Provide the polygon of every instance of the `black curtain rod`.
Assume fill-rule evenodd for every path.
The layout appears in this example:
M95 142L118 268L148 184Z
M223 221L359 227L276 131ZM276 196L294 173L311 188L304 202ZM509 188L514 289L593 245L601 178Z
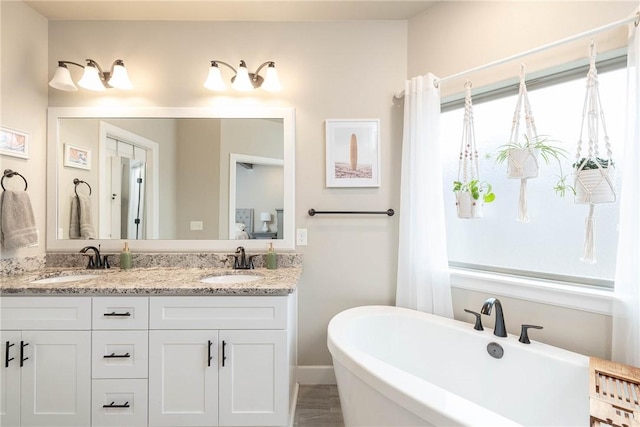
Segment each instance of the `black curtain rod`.
M309 209L308 213L310 216L314 216L317 214L384 214L389 216L393 216L395 212L392 208L385 211L317 211L314 209Z

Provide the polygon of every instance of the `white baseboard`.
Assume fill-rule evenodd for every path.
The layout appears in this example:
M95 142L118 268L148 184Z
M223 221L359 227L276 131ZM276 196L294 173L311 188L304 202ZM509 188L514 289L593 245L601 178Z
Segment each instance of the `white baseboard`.
M301 366L299 365L297 369L297 380L300 385L336 385L336 380L334 370L332 365L313 365Z

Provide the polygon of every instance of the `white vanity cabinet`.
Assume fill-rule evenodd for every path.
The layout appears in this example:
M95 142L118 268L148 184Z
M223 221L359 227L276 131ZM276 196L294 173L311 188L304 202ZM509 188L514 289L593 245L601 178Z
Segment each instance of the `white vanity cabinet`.
M195 426L289 426L295 397L297 298L294 293L283 296L72 296L0 296L1 343L0 390L0 426L5 427L34 426L96 427Z
M290 397L290 347L292 340L287 332L291 297L280 296L232 297L150 297L150 319L149 426L284 426L288 424Z
M2 361L0 379L0 423L3 427L24 426L78 426L85 427L90 424L91 368L91 298L45 297L12 297L0 299Z

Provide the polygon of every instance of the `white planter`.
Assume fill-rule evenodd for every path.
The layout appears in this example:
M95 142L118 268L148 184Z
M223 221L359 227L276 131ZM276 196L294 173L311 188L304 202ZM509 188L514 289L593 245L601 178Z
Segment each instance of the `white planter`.
M513 179L534 178L538 176L538 167L539 149L519 148L509 149L508 156L507 177Z
M575 199L575 203L582 204L593 204L614 202L617 198L614 190L615 176L615 168L599 168L597 169L582 170L575 173L574 187L576 192Z
M474 200L470 192L456 192L456 201L457 213L459 218L482 218L482 207L483 203L479 200Z

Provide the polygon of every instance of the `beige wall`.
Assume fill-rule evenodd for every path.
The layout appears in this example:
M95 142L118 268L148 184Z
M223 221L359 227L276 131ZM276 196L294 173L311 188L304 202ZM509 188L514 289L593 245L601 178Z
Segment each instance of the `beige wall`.
M626 2L603 1L599 2L498 2L441 2L409 21L408 54L408 75L413 76L430 72L440 77L451 75L554 42L630 16L638 6L638 1ZM610 358L611 317L603 315L499 296L503 302L507 326L510 333L519 334L521 323L544 325L544 331L531 331L536 340L581 353ZM555 66L586 57L590 37L539 54L444 83L441 88L443 96L462 91L466 78L471 80L475 88L518 76L521 60L530 72ZM470 322L472 316L462 311L467 308L478 311L486 298L492 295L458 289L454 289L453 294L455 318ZM626 28L620 27L615 30L592 36L600 53L626 45ZM493 323L493 317L483 319L490 327Z
M28 192L34 212L36 225L39 233L39 246L8 251L0 249L2 259L44 256L45 250L45 241L46 163L46 121L48 68L47 59L47 20L22 3L1 1L0 6L1 24L0 28L1 48L0 107L0 124L5 127L28 132L30 136L30 158L26 160L12 157L0 156L0 170L11 169L22 174L28 181ZM22 188L23 183L19 176L11 179L5 179L5 188L10 189Z

